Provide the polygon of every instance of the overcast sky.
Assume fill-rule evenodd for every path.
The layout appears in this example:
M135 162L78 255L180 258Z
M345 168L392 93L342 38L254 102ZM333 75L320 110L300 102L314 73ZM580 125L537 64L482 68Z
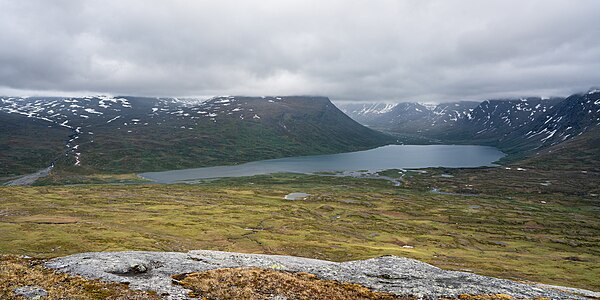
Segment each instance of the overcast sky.
M501 96L564 95L600 85L600 0L459 1L341 0L184 1L110 0L89 1L79 0L0 0L0 95L105 93L116 95L178 96L211 95L325 95L335 100L438 101L491 98Z

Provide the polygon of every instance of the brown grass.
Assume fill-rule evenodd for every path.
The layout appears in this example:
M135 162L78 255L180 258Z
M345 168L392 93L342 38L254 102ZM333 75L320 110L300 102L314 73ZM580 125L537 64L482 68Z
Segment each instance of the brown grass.
M97 281L87 280L80 277L57 273L42 266L41 261L32 259L27 259L15 256L0 256L0 299L25 299L23 296L15 296L13 289L24 286L38 286L44 289L48 292L48 296L43 300L56 300L60 299L81 300L118 299L130 300L155 299L160 299L159 297L151 293L130 290L126 285L104 283Z
M65 216L52 216L35 215L31 216L23 216L11 218L7 218L7 222L18 223L25 223L46 224L71 224L78 223L80 220L77 218Z
M193 291L191 296L209 300L216 299L222 300L229 299L266 300L280 295L290 300L301 300L326 299L330 300L355 299L383 300L402 299L413 299L411 298L401 298L390 294L372 291L365 287L359 285L328 280L320 280L315 275L307 273L292 273L266 269L252 268L231 268L227 269L220 269L197 273L185 274L173 276L183 286Z

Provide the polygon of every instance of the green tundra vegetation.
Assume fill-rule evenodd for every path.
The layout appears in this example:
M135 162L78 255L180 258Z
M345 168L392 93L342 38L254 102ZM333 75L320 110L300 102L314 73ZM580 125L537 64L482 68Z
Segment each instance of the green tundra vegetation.
M600 262L599 175L594 172L574 172L567 174L551 171L493 168L489 169L430 169L425 172L409 172L402 179L404 184L398 188L386 180L310 175L288 174L209 180L195 184L166 185L150 184L105 184L60 186L0 187L0 253L47 258L88 251L150 250L165 251L181 251L200 249L291 255L339 261L362 259L383 255L397 255L414 258L448 269L469 271L503 278L563 285L596 290L600 288ZM291 201L282 199L289 192L303 192L311 194L306 200ZM448 194L433 193L433 187ZM121 180L136 179L132 175Z

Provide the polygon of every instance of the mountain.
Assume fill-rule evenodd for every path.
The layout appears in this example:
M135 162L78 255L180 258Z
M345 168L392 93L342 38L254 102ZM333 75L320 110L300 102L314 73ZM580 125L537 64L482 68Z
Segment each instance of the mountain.
M478 102L464 101L439 104L430 104L411 102L406 102L393 104L377 103L371 104L349 103L339 103L338 106L345 113L365 126L393 134L405 142L413 143L426 142L436 137L438 132L444 132L449 128L456 126L457 122L465 116L479 104ZM419 136L422 140L415 139Z
M546 148L540 150L534 153L527 158L519 162L522 166L531 166L540 169L554 169L577 170L583 172L600 172L600 128L596 128L585 132L573 138Z
M0 124L7 124L1 128L17 128L18 130L2 130L3 139L0 143L3 176L21 173L50 164L54 160L61 169L73 172L108 172L112 173L175 169L235 163L279 157L330 153L361 150L383 145L395 141L391 137L362 126L341 112L326 97L215 97L208 99L192 99L94 96L78 98L32 97L28 98L4 97L0 98ZM44 149L41 156L35 151L22 152L19 144L28 145L36 149ZM30 166L14 168L14 164Z
M527 156L541 149L547 148L569 140L575 137L600 128L600 91L592 90L586 93L575 94L565 98L556 98L546 99L532 98L516 100L494 101L483 101L470 115L462 119L456 130L445 132L445 136L437 136L440 138L462 142L466 141L495 146L510 154L514 154L516 158Z
M459 142L463 140L474 141L481 143L492 143L490 144L502 143L510 134L523 128L537 120L540 116L544 115L563 99L559 98L544 99L532 97L530 98L495 100L487 100L482 102L470 111L463 115L456 121L456 125L450 130L438 131L436 137L445 140Z
M524 137L527 144L531 144L537 148L543 148L553 146L578 136L591 132L597 132L600 127L600 90L595 89L585 93L572 95L555 105L545 113L534 119L532 122L509 135L509 139L520 140Z
M66 128L49 125L47 121L31 118L22 115L5 113L0 111L0 177L7 176L13 174L22 174L35 172L39 169L47 167L53 160L62 155L64 146L64 139L72 132Z
M392 111L398 104L396 103L392 104L388 103L356 103L348 102L335 105L343 112L355 120L363 124L368 124L381 122L385 122L388 113Z
M600 90L594 88L586 93L575 94L565 98L556 97L543 99L538 97L515 99L486 100L480 103L472 102L465 102L431 105L416 103L387 104L390 108L383 110L359 109L359 104L340 104L341 109L360 122L367 126L393 134L400 138L408 136L417 137L430 142L489 145L497 147L511 155L508 159L518 159L530 155L538 150L553 146L600 127ZM366 109L374 104L365 104Z

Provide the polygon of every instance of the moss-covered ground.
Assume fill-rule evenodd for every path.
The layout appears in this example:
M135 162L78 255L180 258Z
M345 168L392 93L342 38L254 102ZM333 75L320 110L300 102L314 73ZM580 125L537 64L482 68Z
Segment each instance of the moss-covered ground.
M172 276L183 286L191 290L191 296L201 296L205 299L236 299L269 300L277 297L292 300L309 300L318 299L341 300L351 299L358 300L415 300L411 297L400 297L385 293L372 291L360 285L320 279L315 275L307 273L291 273L269 269L249 268L228 268L196 273L178 275Z
M439 177L447 170L430 170L424 174L414 173L407 177L403 186L395 187L388 181L382 180L286 174L215 180L193 185L160 185L156 184L13 187L0 187L0 254L20 254L43 258L88 251L142 250L179 251L198 249L293 255L339 261L361 259L390 254L416 258L443 268L469 271L497 277L562 285L599 290L600 283L600 200L593 193L595 185L581 185L581 194L572 193L574 183L555 184L551 190L540 192L537 186L545 187L535 180L536 189L523 188L528 182L518 177L496 185L485 180L477 181L469 171L454 171L452 177ZM453 192L462 192L457 187L472 184L479 194L475 196L434 194L429 189L433 186ZM283 196L291 192L305 192L313 195L304 201L283 201Z

